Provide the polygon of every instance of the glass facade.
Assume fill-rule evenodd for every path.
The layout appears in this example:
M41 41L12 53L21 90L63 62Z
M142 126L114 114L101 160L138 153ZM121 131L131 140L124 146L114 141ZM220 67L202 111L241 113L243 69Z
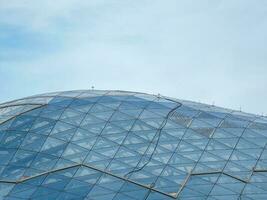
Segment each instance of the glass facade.
M6 103L0 104L0 200L7 200L164 200L200 200L204 199L215 200L267 200L267 118L259 116L203 104L156 95L119 91L105 91L91 90L89 91L75 91L51 93L29 97Z

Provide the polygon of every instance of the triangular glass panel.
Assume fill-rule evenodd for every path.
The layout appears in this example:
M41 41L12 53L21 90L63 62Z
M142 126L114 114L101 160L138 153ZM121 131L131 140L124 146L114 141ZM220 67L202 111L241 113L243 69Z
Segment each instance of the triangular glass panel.
M110 159L110 158L103 155L99 153L92 151L91 150L86 158L85 163L91 163L97 161L109 161Z
M132 117L126 114L122 113L118 111L115 111L110 120L111 122L116 121L127 120L131 120L135 118L133 117Z
M212 138L209 142L209 143L206 149L209 150L213 150L228 149L232 149L228 146L227 146L224 144L213 139Z
M99 123L95 124L87 124L80 127L94 134L100 134L105 126L107 124L105 123Z
M77 145L69 143L64 152L62 155L63 158L69 160L80 163L84 160L87 155L88 151L88 150Z
M115 110L116 109L118 109L119 105L120 107L121 101L110 101L108 102L103 102L105 103L101 102L101 104L105 105L105 106Z
M230 148L234 148L239 139L240 138L234 137L236 138L219 138L215 140L229 147Z
M242 127L240 128L244 127L244 128L248 125L249 121L247 121L236 119L226 118L220 126L222 128L238 128Z
M32 162L36 155L36 152L29 151L23 150L18 150L15 155L14 155L12 160L11 160L9 164L19 166L25 167L29 167L29 166Z
M125 132L125 129L123 129L113 124L108 122L104 128L101 135L107 135L107 138L109 134L115 134L123 132Z
M148 110L144 110L139 117L139 119L144 119L157 118L161 118L161 116L159 116L153 112L151 112Z
M123 101L119 108L119 110L123 112L122 110L140 110L140 108L135 105L125 101L124 103Z
M72 179L66 187L65 190L71 193L81 196L85 196L89 193L90 189L94 186L86 182L73 179Z
M3 135L1 140L0 142L0 146L6 148L15 148L19 147L22 142L24 139L27 133L28 132L22 131L6 131L4 135Z
M174 153L169 162L169 164L177 164L190 163L194 163L194 160L190 159L191 158L184 157L184 156L177 153Z
M73 100L73 98L64 97L58 96L54 97L49 103L49 105L55 105L61 107L67 107Z
M20 115L16 117L12 123L9 128L9 130L15 130L28 131L31 127L34 121L35 121L35 117L31 116L24 115Z
M108 139L110 141L114 142L118 144L122 144L122 143L126 137L128 133L129 132L120 132L122 133L117 133L113 134L103 135L103 134L102 132L102 137Z
M144 131L140 130L142 131L131 131L133 134L138 135L138 136L143 138L147 141L152 141L156 134L157 134L157 130L148 130Z
M88 101L81 99L76 99L70 104L69 108L71 108L72 109L80 112L87 113L91 108L94 104Z
M54 127L56 123L57 122L51 119L40 117L36 119L32 126L30 131L38 134L46 135L50 134L51 131Z
M152 127L159 129L159 128L161 129L165 128L163 129L167 128L166 125L167 125L164 118L152 118L154 119L150 118L152 119L143 119L142 121L151 126Z
M91 124L104 123L105 121L94 116L90 114L87 114L83 121L82 121L81 125L84 126Z
M63 112L65 110L63 109L65 108L51 105L46 105L43 110L40 114L40 117L42 117L55 120L59 119L59 118Z
M136 120L132 129L134 131L144 131L148 130L157 129L153 127L148 125L148 124L145 123L140 120Z
M93 116L95 116L95 117L104 121L108 121L114 112L115 111L108 111L104 112L99 112L89 113Z
M124 181L120 179L114 177L106 174L103 174L99 181L98 182L98 183L101 187L109 189L113 191L117 191L120 190L120 189L124 183Z
M113 109L109 107L105 106L101 104L96 104L91 108L90 113L99 112L113 111Z
M45 153L58 156L61 155L65 148L67 144L67 143L61 140L50 137L48 138L47 139L42 147L41 151Z
M99 137L96 142L94 146L94 149L100 149L98 148L102 149L100 148L110 147L117 146L119 145L105 138L101 137Z
M139 155L138 153L123 146L121 146L117 154L116 153L116 158L123 157L135 156L139 156Z
M116 126L123 130L130 131L128 130L132 129L133 123L134 125L135 120L124 120L120 121L115 121L111 123L111 124Z
M113 146L109 147L105 147L96 149L94 147L93 151L105 156L110 157L108 158L113 158L117 151L119 147L120 146Z
M225 130L226 129L217 128L214 133L213 136L213 138L230 138L237 137L233 135Z
M121 109L121 108L120 106L119 111L122 113L127 114L132 117L134 118L138 118L140 114L141 114L143 110L141 109Z
M74 126L70 124L58 121L54 127L51 133L51 136L52 134L54 138L55 137L61 139L68 140L72 137L75 132L77 128Z
M47 137L45 136L33 133L28 133L23 142L21 145L21 148L27 150L35 151L39 151L41 148Z
M135 134L130 132L126 138L123 143L124 145L135 144L143 143L148 142L148 141L142 138Z
M46 154L40 153L39 152L31 165L32 168L39 169L44 171L52 169L56 163L58 159L58 157Z
M75 162L70 160L65 160L67 159L60 158L57 162L55 166L56 169L60 168L64 168L72 166L78 163ZM72 169L74 168L69 168Z

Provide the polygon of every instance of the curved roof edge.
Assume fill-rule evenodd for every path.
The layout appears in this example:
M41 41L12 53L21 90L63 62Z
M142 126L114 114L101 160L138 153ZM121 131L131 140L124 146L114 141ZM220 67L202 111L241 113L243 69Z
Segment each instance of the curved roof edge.
M64 96L68 97L67 93L80 93L92 91L97 92L109 92L128 93L137 94L150 96L159 97L170 101L174 101L182 103L186 103L190 104L207 106L212 107L219 109L227 110L233 112L237 114L246 115L252 115L262 117L266 119L267 119L267 116L265 116L258 114L246 112L234 109L224 107L216 105L217 106L205 103L189 100L178 99L176 98L167 96L160 94L152 94L143 92L139 92L123 90L106 90L86 89L83 89L79 90L74 90L60 91L44 93L38 94L17 99L5 102L0 103L0 109L4 107L10 107L8 106L18 105L20 101L26 100L30 99L45 98L49 99L50 96L51 100L53 97L58 96ZM43 102L38 102L39 105L46 104Z

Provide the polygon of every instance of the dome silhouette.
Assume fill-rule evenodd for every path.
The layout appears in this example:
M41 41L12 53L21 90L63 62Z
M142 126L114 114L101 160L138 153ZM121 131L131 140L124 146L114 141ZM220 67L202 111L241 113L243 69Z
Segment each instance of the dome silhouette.
M42 94L0 104L0 200L7 200L166 200L180 199L185 200L200 200L204 199L215 200L267 200L267 117L260 116L204 104L157 95L123 91L86 90Z

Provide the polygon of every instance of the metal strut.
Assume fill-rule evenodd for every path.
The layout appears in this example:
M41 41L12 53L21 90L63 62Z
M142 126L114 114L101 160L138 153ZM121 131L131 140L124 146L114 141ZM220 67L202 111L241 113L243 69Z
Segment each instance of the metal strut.
M175 199L175 197L174 196L159 190L151 187L151 186L136 182L125 177L120 176L112 173L106 170L100 169L91 165L87 164L75 164L67 167L59 168L55 169L32 176L23 178L16 180L0 180L0 183L19 184L24 182L41 176L46 175L57 172L72 168L79 167L85 167L111 176L128 182L146 189L150 190Z

